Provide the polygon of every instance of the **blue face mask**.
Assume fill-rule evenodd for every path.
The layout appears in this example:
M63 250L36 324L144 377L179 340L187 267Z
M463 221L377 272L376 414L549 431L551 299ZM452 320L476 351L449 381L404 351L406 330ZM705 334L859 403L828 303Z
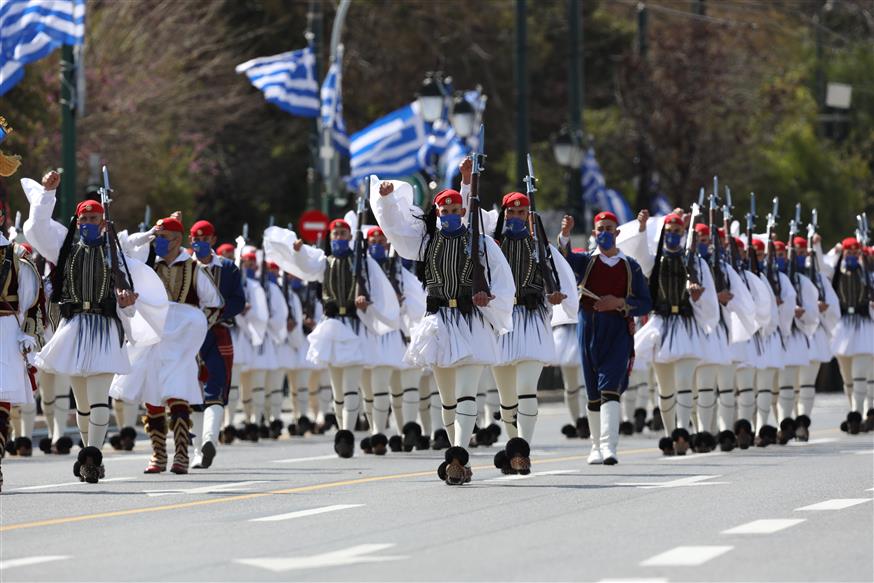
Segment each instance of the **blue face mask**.
M775 257L775 264L777 268L780 272L786 272L787 268L787 261L785 257Z
M456 233L461 227L461 222L462 218L460 215L452 214L440 216L441 230L445 233Z
M349 251L349 240L341 239L331 240L331 250L333 255L339 256L347 254Z
M267 277L268 281L273 282L271 283L276 283L278 278L277 274L272 272L268 272Z
M93 245L99 242L100 238L99 225L93 224L79 224L79 233L83 242L88 245Z
M154 241L155 254L159 257L165 257L169 252L169 240L165 238L161 237L157 237Z
M296 291L302 289L304 285L302 281L302 280L297 279L293 279L292 281L291 279L291 285L292 289Z
M372 258L378 262L380 262L384 260L386 256L386 251L385 247L381 244L376 243L369 246L369 252Z
M527 235L528 229L526 222L522 219L513 217L506 220L505 225L504 232L512 238L521 238Z
M796 259L796 269L801 270L805 269L806 263L806 257L802 256L797 256Z
M698 243L697 247L699 255L703 258L709 258L710 255L709 246L708 244Z
M764 261L758 261L758 269L759 273L761 273L765 271L765 266Z
M248 279L255 279L256 275L256 271L255 268L247 268L244 270L245 274Z
M680 233L666 232L664 238L664 244L666 249L671 250L677 250L681 244L682 236Z
M194 251L197 258L201 259L205 259L211 255L212 251L210 244L206 241L197 241L192 243L192 247Z
M615 235L613 232L603 231L596 234L596 240L599 248L604 251L608 251L612 249L615 245Z
M854 255L847 255L844 260L844 263L848 269L856 269L859 265L859 258Z

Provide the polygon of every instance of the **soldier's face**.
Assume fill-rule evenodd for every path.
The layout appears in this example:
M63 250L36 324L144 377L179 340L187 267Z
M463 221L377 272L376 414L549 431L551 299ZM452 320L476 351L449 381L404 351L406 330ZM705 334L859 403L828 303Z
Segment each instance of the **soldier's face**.
M220 256L224 258L232 260L234 259L234 252L232 251L226 251Z
M103 225L103 217L102 213L94 212L85 212L80 215L77 219L77 225L90 224L99 225L102 229Z
M505 209L505 221L509 219L515 218L520 219L526 222L528 221L529 210L528 207L521 206L519 207L509 207Z
M241 263L241 267L243 270L250 269L255 269L256 267L256 261L249 259L247 260L242 260Z
M344 227L338 227L340 226L334 228L331 232L331 240L351 240L351 234L350 230Z
M785 258L787 257L787 253L785 249L781 249L783 250L775 250L775 257L778 258Z
M798 246L794 246L794 250L797 256L806 257L807 255L807 249Z
M764 260L764 250L762 250L756 249L756 255L757 261L761 261L760 262Z
M699 244L708 245L709 245L711 241L711 237L707 234L699 233L697 239Z
M438 212L439 216L454 215L458 215L463 217L466 213L466 209L460 204L446 204L438 207Z
M215 247L216 240L216 236L191 236L189 241L193 243L196 242L208 242L211 247Z
M388 244L387 239L384 234L376 234L368 238L368 245L380 244L388 249Z
M860 258L862 257L862 251L860 247L856 247L858 248L843 249L844 258L850 256L854 256Z
M182 233L163 230L156 233L156 237L164 238L168 240L168 256L177 253L182 243Z
M685 229L682 225L676 224L671 224L666 227L666 232L674 234L679 234L681 238L685 233Z

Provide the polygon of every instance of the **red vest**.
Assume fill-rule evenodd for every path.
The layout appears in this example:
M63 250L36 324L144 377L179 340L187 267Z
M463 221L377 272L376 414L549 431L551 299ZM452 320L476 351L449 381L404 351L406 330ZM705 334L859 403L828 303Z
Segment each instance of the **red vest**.
M610 267L597 256L593 256L590 263L590 267L583 278L582 283L587 289L599 296L612 295L616 297L627 297L629 285L629 269L626 261L620 259L614 266ZM594 300L584 295L580 301L584 310L593 311Z

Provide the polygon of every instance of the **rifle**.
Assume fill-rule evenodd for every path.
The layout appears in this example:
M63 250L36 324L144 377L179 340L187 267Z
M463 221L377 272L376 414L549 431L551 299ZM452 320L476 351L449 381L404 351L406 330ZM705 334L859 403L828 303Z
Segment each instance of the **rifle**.
M482 232L481 223L481 210L479 194L479 181L485 159L484 148L484 125L480 124L479 137L476 151L470 154L473 165L472 169L469 211L470 211L471 249L470 255L472 263L472 290L473 296L482 291L491 296L489 284L484 268L479 259Z
M356 298L363 295L369 302L370 295L365 275L367 252L366 245L362 228L364 222L366 210L366 202L365 189L363 186L359 191L357 199L357 207L356 211L357 217L356 231L354 235L353 268L354 279L356 288L355 294ZM370 177L368 175L362 184L366 185L370 185Z
M697 233L694 228L696 221L700 215L700 208L697 203L693 203L692 208L692 215L690 221L687 240L685 258L685 264L689 283L697 285L701 285L701 280L697 262Z
M727 185L725 188L725 198L722 209L723 211L723 227L727 241L727 247L729 262L733 268L737 271L746 283L746 277L743 269L739 251L737 244L734 238L731 234L731 211L733 207L732 203L731 192Z
M551 249L546 242L547 240L540 216L536 211L535 200L535 195L537 191L536 178L534 172L532 158L530 152L527 156L528 174L524 180L526 184L526 192L529 199L529 228L533 242L533 255L534 261L541 273L544 284L544 291L548 295L561 290L557 272L552 255Z
M143 232L147 231L150 227L151 223L151 209L150 205L146 205L144 212L144 218L142 222L138 226L139 232Z
M782 294L779 276L775 266L775 249L773 240L778 214L778 199L774 196L773 203L772 212L767 215L767 227L766 231L767 235L765 270L766 277L779 303Z
M788 275L796 292L796 305L800 307L803 305L801 290L801 283L796 264L797 253L795 249L794 240L797 234L801 220L801 204L797 203L796 205L794 218L790 221L787 245L787 258L788 264L787 269Z
M753 242L753 232L755 224L756 215L755 206L755 192L750 192L750 210L746 215L746 226L747 248L748 262L752 273L757 276L760 274L757 254Z
M716 222L718 181L717 177L714 177L714 190L710 197L709 216L709 226L711 238L710 255L709 263L714 277L714 282L717 293L730 289L728 277L723 268L721 259L722 251L722 245L719 236Z
M808 254L805 261L805 266L807 270L808 276L814 283L817 288L819 302L825 302L825 290L819 275L818 264L814 247L814 237L818 224L818 214L816 209L812 209L811 221L807 226L807 232Z
M104 211L105 228L104 232L109 253L109 266L116 289L124 291L134 291L133 280L120 244L110 212L112 200L111 195L113 191L110 185L108 168L105 164L102 168L103 176L103 186L98 189Z
M862 253L860 260L869 302L874 302L874 286L871 281L871 267L865 249L868 245L869 241L869 228L867 218L867 214L864 212L856 216L857 223L856 236L862 248Z

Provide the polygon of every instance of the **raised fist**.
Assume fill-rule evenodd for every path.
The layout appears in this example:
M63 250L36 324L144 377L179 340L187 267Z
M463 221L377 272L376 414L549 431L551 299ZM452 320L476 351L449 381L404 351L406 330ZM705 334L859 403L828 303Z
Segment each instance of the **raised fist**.
M48 191L56 190L60 184L61 179L59 174L55 171L49 171L43 176L42 181L42 185L45 190Z

